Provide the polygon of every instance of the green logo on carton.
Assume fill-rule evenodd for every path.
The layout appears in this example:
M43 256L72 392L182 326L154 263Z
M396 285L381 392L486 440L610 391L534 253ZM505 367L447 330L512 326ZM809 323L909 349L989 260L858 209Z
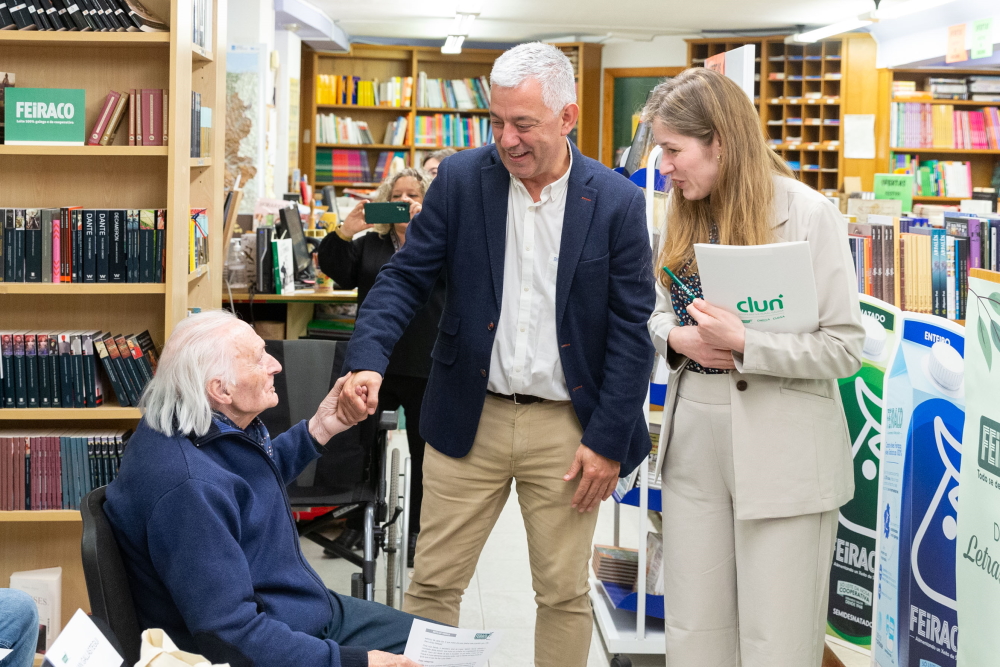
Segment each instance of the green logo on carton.
M981 422L978 458L980 468L1000 478L1000 424L982 415Z
M771 312L783 310L783 295L779 294L778 297L770 300L766 299L756 301L751 297L737 303L737 310L743 313L766 312Z
M5 93L5 143L17 145L83 145L86 137L85 122L85 91L76 89L21 88L6 88Z

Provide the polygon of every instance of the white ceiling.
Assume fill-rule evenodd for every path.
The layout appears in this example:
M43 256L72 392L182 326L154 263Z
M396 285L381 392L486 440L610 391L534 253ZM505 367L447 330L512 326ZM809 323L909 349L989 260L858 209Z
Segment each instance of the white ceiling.
M482 0L482 11L468 39L479 41L517 41L568 35L608 36L645 39L655 35L691 34L706 30L765 29L806 25L824 25L874 9L874 0L646 0ZM352 36L441 39L448 34L460 0L312 0ZM882 0L884 6L903 0Z

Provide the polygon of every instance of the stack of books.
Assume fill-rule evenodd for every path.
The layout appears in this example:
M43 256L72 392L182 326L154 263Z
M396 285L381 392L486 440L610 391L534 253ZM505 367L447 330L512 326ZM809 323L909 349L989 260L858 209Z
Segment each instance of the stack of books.
M209 263L208 258L208 238L209 226L207 209L199 208L191 208L189 217L188 262L188 273L193 273L203 266L207 267Z
M212 52L212 40L211 42L213 4L211 0L190 0L193 4L192 41L194 45L207 53Z
M410 107L413 91L413 77L394 77L386 81L376 79L364 80L356 76L328 75L317 75L316 104L327 105L377 106L402 107Z
M20 331L16 332L0 332L0 361L3 370L0 386L0 406L7 408L95 408L104 404L104 377L108 379L120 406L137 406L143 391L154 375L159 355L148 331L135 335L115 335L94 331L44 332ZM97 357L103 372L99 372Z
M190 156L196 158L204 158L211 157L212 115L212 109L202 105L200 93L192 91L191 121Z
M445 79L427 78L426 72L421 71L418 76L417 83L417 106L421 108L482 109L489 109L490 95L490 89L487 77L483 76L477 78L459 79Z
M138 0L26 0L22 2L0 3L0 30L12 29L48 31L167 31L170 27L166 23L148 10Z
M394 121L387 124L382 144L400 146L406 143L408 132L408 120L405 116L400 116Z
M1000 216L993 214L980 214L945 212L943 216L944 226L934 226L928 218L905 216L898 218L869 214L865 223L849 223L849 241L854 260L859 291L891 303L905 310L960 320L965 319L968 272L974 268L1000 269Z
M0 430L0 510L36 510L79 509L82 498L95 488L107 485L117 477L123 452L133 431L129 430L63 429Z
M415 146L420 147L433 147L437 146L456 147L478 147L491 143L493 139L491 126L488 117L472 118L463 117L457 114L436 114L432 116L418 116L414 122Z
M318 144L371 144L375 143L366 121L355 121L348 117L341 117L332 114L317 114L316 121L316 140Z
M595 545L592 566L594 573L598 580L617 584L630 589L634 588L638 577L638 550L602 545Z
M924 103L893 103L890 118L890 146L905 148L935 148L980 150L991 149L1000 149L1000 114L995 107L968 111L962 110L956 111L952 105L944 104L935 105Z
M921 161L918 155L898 153L893 155L892 162L893 173L915 175L913 195L926 197L931 196L968 198L972 196L972 162L928 160Z
M930 91L934 99L968 100L968 87L965 79L959 78L929 78Z
M1000 102L1000 76L970 76L968 86L972 101L996 102Z
M317 185L332 182L371 182L371 173L369 165L367 151L361 150L318 150L316 160L316 177Z
M84 283L165 283L166 243L166 209L85 209L79 206L49 209L15 208L0 209L0 253L3 257L3 270L0 274L0 280L10 282Z

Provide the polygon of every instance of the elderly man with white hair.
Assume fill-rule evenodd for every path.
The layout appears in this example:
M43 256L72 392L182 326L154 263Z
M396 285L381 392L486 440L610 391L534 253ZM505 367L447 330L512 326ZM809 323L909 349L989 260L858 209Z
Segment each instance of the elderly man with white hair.
M282 369L250 326L222 310L194 315L179 323L164 346L157 373L142 398L143 417L126 450L118 478L108 486L105 509L121 550L141 628L161 628L183 649L235 667L420 667L402 655L413 617L380 604L342 596L328 590L303 556L284 487L321 453L328 440L354 422L339 419L336 410L345 379L339 380L311 419L303 421L272 440L257 415L279 403L272 379Z
M496 59L491 75L490 117L496 144L461 152L444 160L408 230L407 243L382 270L359 313L345 366L355 374L347 380L338 412L355 420L374 410L392 347L443 272L448 288L421 414L421 433L428 444L424 461L424 495L414 573L404 609L449 625L458 623L460 602L483 547L515 483L526 530L537 609L534 650L536 667L581 667L587 663L593 623L588 594L588 564L599 503L610 495L620 475L629 474L651 449L642 409L654 352L645 326L654 306L653 271L641 192L633 183L581 154L567 138L579 117L573 69L565 54L551 45L533 43L516 46Z

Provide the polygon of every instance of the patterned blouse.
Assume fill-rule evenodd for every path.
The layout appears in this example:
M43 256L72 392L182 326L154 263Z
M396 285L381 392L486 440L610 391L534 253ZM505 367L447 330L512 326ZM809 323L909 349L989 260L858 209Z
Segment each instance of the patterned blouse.
M675 313L678 317L682 326L697 326L697 322L689 315L686 309L693 301L671 280L670 287L671 301ZM690 270L691 260L678 272L678 277L697 298L704 298L699 273ZM703 374L728 374L730 370L707 368L702 366L690 359L685 370ZM717 244L719 241L717 228L713 225L710 234L710 243Z

